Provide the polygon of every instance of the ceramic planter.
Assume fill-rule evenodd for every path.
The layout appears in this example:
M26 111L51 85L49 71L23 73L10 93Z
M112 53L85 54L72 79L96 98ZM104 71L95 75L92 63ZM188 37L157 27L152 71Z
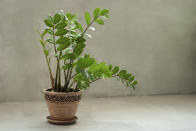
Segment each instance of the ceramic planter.
M75 115L80 101L82 96L82 91L74 92L67 92L69 93L61 92L54 92L50 90L52 89L44 89L43 92L45 100L47 104L50 116L47 117L47 119L50 123L57 124L72 124L76 122L77 118Z

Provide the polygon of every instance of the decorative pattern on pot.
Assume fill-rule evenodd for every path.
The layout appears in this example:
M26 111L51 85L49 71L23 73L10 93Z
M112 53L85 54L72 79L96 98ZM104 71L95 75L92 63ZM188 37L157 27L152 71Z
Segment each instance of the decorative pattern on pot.
M50 102L75 102L80 101L80 100L82 96L80 93L80 95L66 96L57 96L45 94L45 100L49 101Z

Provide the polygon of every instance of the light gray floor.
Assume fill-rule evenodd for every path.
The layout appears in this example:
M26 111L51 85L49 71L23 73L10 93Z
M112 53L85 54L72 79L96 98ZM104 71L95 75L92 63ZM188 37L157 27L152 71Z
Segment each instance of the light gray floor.
M77 124L69 126L64 126L52 125L46 122L45 118L48 114L47 109L45 103L41 101L25 102L14 102L0 103L0 131L66 131L196 131L196 95L174 95L172 96L149 96L123 97L103 98L99 98L93 99L87 98L83 99L80 105L78 113L79 120L78 120Z

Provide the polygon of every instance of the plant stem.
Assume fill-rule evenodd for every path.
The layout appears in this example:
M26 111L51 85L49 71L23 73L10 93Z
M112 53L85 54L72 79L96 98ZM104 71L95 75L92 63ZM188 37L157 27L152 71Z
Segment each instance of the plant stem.
M54 31L55 29L53 25L53 39L55 52L57 55L56 43L55 39L55 35ZM57 59L58 61L58 56Z
M90 84L98 80L102 79L103 78L98 78L90 82ZM116 75L111 76L114 77L116 77Z
M69 83L70 82L72 73L73 67L71 67L68 79L68 85ZM73 60L72 59L71 64L73 64Z
M58 56L56 56L57 62L56 74L55 83L55 90L59 91L57 90L59 90L59 85L58 81L59 79L58 78L60 73L59 70L59 60ZM53 38L54 46L55 54L57 54L56 44L55 37L55 33L54 32L55 28L53 25ZM58 73L59 71L59 75Z
M48 66L50 76L52 89L54 90L54 78L52 74L52 73L48 59L46 55L45 54L47 64Z
M67 76L65 77L67 77L66 88L69 89L69 85L72 72L73 68L74 67L70 67L68 70ZM70 64L73 64L73 60L71 58L70 60Z
M92 83L102 78L98 78L94 80L89 83Z
M78 87L78 83L75 88L75 91L79 90Z
M58 85L60 92L62 90L61 87L61 74L60 61L59 62L59 72L58 76L59 75ZM61 57L62 53L60 50L59 59Z
M57 63L56 73L55 80L54 91L57 91L58 90L57 85L58 87L57 81L58 83L57 79L58 75L58 65Z
M67 78L69 78L70 68L69 68L66 75L65 71L64 69L65 80L64 87L66 91L68 88L69 83L69 79ZM69 21L68 26L68 31L70 28L71 23ZM69 63L71 64L72 61L71 58ZM64 63L65 65L65 60Z
M82 33L81 36L82 38L83 36L86 32L88 29L93 23L97 18L94 18L91 22Z
M47 64L50 76L52 89L54 89L54 77L53 77L50 65L47 55L44 53ZM45 49L45 45L43 45L43 52ZM43 41L44 41L42 36L41 39Z
M65 80L64 80L66 84L67 79L66 74L66 70L64 70L64 76ZM66 63L66 61L64 61L64 66Z
M67 72L67 77L66 75L67 81L68 83L69 72L70 74L70 67ZM69 63L71 64L71 58Z
M58 86L60 92L61 90L61 70L62 69L58 68L58 73L59 71L58 78Z
M78 73L74 74L73 76L71 76L70 80L75 77Z
M75 82L74 80L70 85L69 88L70 89Z

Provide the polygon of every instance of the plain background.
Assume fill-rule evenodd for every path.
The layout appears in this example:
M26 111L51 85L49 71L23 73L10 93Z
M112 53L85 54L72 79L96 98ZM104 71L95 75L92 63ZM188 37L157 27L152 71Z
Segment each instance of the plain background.
M110 11L110 19L106 21L104 26L92 25L96 28L96 32L88 31L93 37L87 41L86 53L89 53L99 61L104 61L109 64L118 65L123 68L134 74L139 82L136 91L126 88L116 80L101 80L90 86L92 87L85 91L85 96L100 97L116 96L137 95L177 94L191 94L196 92L196 63L195 59L196 53L196 0L0 0L0 90L0 101L21 100L37 100L42 98L41 90L50 87L50 84L47 67L40 44L38 43L39 37L35 30L44 28L43 20L47 17L47 13L54 14L62 9L66 12L75 13L79 15L79 21L84 22L84 11L92 12L94 8L98 7L103 8L108 8Z

